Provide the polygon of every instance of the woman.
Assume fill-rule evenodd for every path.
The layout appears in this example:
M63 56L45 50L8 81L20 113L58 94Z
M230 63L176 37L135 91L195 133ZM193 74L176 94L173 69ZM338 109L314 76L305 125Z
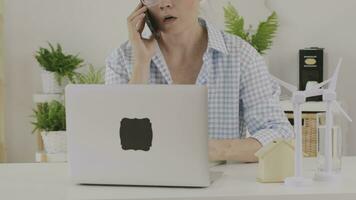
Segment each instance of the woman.
M107 58L106 79L106 84L192 84L207 85L208 89L209 117L209 155L211 160L232 160L246 162L254 162L258 159L253 154L263 146L277 138L293 138L292 128L279 105L280 88L271 79L263 59L254 48L240 38L217 30L204 20L198 17L200 0L150 0L149 3L140 3L127 19L129 41L123 44ZM147 9L158 26L160 37L151 36L148 40L141 36L145 23L145 14ZM251 137L245 139L247 127Z

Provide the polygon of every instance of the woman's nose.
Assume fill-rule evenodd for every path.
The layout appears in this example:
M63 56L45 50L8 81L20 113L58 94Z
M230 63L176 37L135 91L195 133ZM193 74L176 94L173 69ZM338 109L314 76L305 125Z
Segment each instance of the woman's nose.
M172 0L161 0L159 6L161 10L165 10L164 9L172 7Z

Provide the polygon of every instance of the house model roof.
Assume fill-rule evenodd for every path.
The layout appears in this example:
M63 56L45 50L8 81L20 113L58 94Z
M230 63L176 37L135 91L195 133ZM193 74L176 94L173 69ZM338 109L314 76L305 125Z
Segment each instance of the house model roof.
M274 140L274 141L270 143L266 146L265 146L255 153L255 157L256 156L260 158L264 157L266 155L278 146L281 145L286 145L292 149L293 150L294 150L294 146L291 141L281 140Z

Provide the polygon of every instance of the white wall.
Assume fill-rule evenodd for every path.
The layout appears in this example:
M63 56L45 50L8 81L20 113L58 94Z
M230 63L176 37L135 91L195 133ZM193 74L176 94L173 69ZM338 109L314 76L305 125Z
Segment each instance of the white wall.
M31 111L34 106L32 102L32 94L41 91L41 86L39 70L40 69L33 56L39 46L47 46L46 42L48 41L61 43L64 49L71 53L79 53L88 62L98 66L104 66L104 59L112 49L116 47L127 38L126 23L126 17L135 6L135 1L118 0L9 0L5 0L5 57L6 107L5 127L8 158L8 162L32 162L34 159L34 154L36 147L36 139L31 133L32 127L30 123L32 111Z
M38 47L46 45L45 41L58 42L70 53L79 53L88 62L98 66L103 66L106 55L127 38L126 23L126 18L138 1L128 0L5 0L5 67L6 113L5 120L6 138L9 162L30 162L34 161L35 137L30 134L32 129L29 116L34 105L32 101L32 94L40 91L41 86L38 66L33 56ZM327 52L326 63L327 74L333 70L339 56L343 56L345 60L341 73L338 89L340 97L348 108L350 115L356 120L356 106L351 104L356 101L356 95L348 91L356 86L356 81L353 77L356 73L355 66L356 58L353 54L356 47L356 41L353 36L356 35L356 28L353 20L356 16L353 11L356 6L355 0L266 0L229 0L237 6L241 14L246 17L247 24L256 25L261 20L266 18L270 12L265 6L277 11L280 17L281 26L273 48L269 53L271 72L281 78L296 84L298 80L298 49L311 46L325 47ZM227 4L227 0L211 0L214 10L209 12L209 17L218 28L224 27L222 6ZM356 140L355 131L346 131L348 154L356 154ZM345 124L344 130L356 130L355 123Z

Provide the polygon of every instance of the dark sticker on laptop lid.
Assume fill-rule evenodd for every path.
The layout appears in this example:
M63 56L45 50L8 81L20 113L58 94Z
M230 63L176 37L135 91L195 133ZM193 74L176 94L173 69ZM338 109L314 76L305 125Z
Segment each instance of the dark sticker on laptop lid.
M152 145L153 134L152 130L152 126L150 121L148 118L142 119L131 119L125 118L121 120L120 133L121 145L123 150L136 150L149 151Z

